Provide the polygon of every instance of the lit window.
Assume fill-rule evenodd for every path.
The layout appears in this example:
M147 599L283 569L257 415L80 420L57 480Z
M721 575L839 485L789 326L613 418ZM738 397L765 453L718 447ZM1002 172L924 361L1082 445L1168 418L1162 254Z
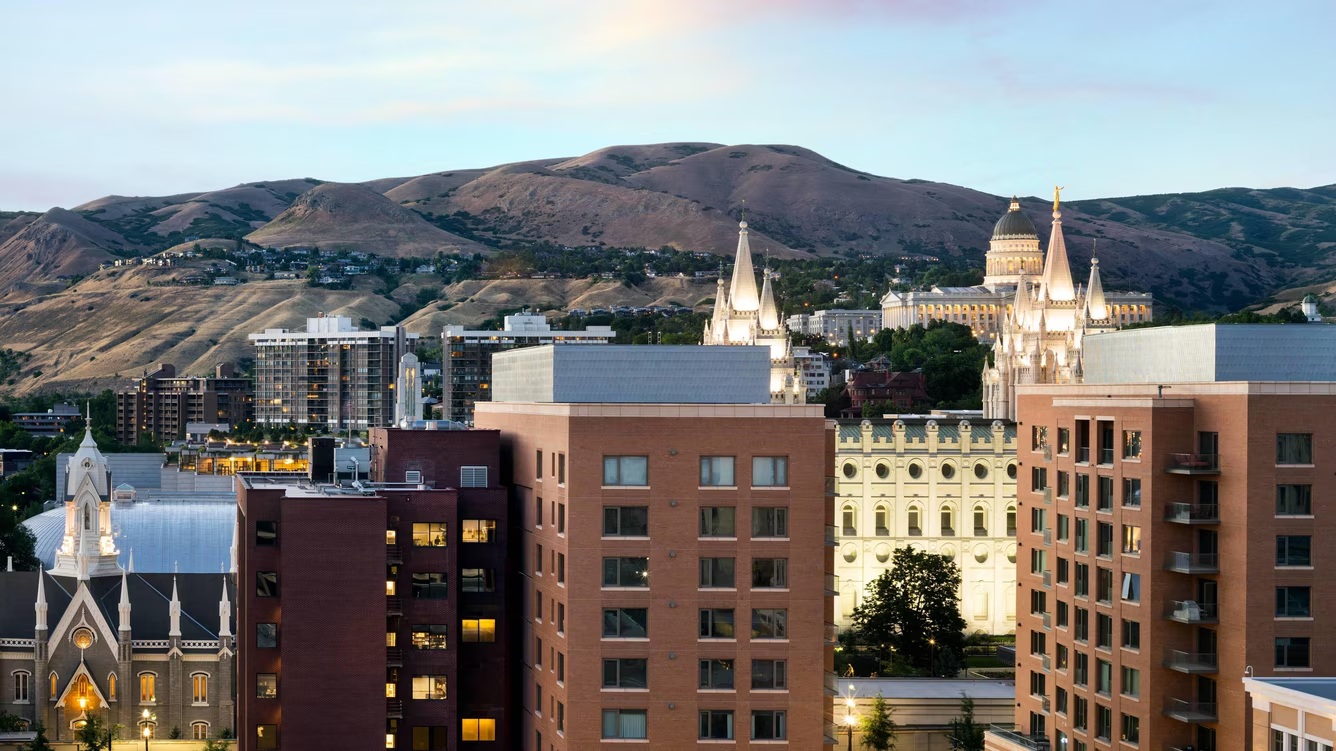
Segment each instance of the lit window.
M209 727L208 723L201 722L192 723L192 737L197 740L204 740L208 738L208 731Z
M447 699L446 686L446 675L414 675L412 679L412 699L417 700L443 700Z
M496 521L488 519L462 520L462 543L486 543L491 542L496 534Z
M468 718L462 720L461 741L495 741L496 737L495 719L481 718L476 719Z
M156 675L152 673L140 673L140 703L156 703Z
M269 673L257 674L256 691L256 698L267 699L272 699L277 698L278 693L277 682L277 675Z
M414 547L445 547L447 543L447 524L443 522L414 522L412 536Z
M492 619L481 619L473 620L467 619L462 621L461 636L461 642L496 642L496 621Z
M429 624L427 625L417 625L412 628L411 642L415 649L439 650L447 649L447 624Z
M207 674L201 673L196 673L191 675L192 684L193 702L196 704L206 704L208 700L208 678Z

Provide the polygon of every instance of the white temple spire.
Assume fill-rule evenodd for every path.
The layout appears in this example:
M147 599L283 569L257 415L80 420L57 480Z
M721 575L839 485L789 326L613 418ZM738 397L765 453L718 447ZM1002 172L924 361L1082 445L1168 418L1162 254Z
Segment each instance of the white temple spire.
M47 630L48 605L44 590L44 585L45 573L39 566L38 575L38 585L35 606L36 620L35 629L41 631Z
M120 600L118 608L119 614L119 631L131 631L131 605L128 593L128 577L127 573L123 571L122 576Z
M220 638L232 636L230 629L231 605L228 595L227 582L226 575L223 579L222 593L218 607L220 620L219 633Z
M172 597L170 603L170 624L169 637L181 637L180 622L181 607L178 594L176 578L174 575Z
M1108 318L1108 308L1105 298L1098 266L1097 249L1097 239L1092 254L1090 275L1088 287L1086 293L1086 313L1089 320L1102 321Z
M1060 302L1069 302L1075 300L1075 292L1061 224L1060 202L1059 197L1061 188L1055 187L1052 229L1042 282L1040 299Z
M779 319L777 307L774 298L771 282L771 273L767 263L763 271L763 283L759 315L759 325L762 330L771 331L779 329Z
M739 237L729 297L731 309L737 312L756 312L760 306L755 280L753 265L751 259L748 237L747 224L744 220L739 223Z

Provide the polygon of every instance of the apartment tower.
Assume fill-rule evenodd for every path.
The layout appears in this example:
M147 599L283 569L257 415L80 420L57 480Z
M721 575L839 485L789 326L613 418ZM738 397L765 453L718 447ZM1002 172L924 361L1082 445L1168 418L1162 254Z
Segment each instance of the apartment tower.
M1135 330L1089 336L1084 343L1084 384L1026 386L1018 392L1020 548L1016 731L989 733L988 749L1051 748L1073 751L1128 747L1242 751L1257 742L1242 678L1330 675L1336 670L1336 653L1318 639L1335 624L1333 563L1312 545L1336 529L1336 517L1325 511L1336 491L1319 480L1336 470L1336 327L1309 325L1213 325Z
M522 553L521 620L517 626L518 740L512 747L529 751L578 751L646 741L662 748L696 748L726 741L730 748L819 747L836 742L831 732L833 573L829 467L833 464L833 438L819 406L770 404L770 351L764 347L540 347L497 354L493 365L494 402L476 404L476 425L500 431L511 493L514 543Z
M253 419L254 409L251 378L236 376L232 364L226 363L217 364L211 377L177 376L175 366L167 363L162 363L136 382L131 389L117 393L117 439L124 444L136 444L144 434L157 441L168 442L186 437L187 425L191 423L226 424L235 428Z

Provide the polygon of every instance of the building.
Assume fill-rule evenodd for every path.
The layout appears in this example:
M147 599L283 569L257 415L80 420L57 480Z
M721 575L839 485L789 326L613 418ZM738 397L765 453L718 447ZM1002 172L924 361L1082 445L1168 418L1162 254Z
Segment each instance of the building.
M1294 676L1269 678L1244 678L1243 683L1251 709L1253 742L1248 751L1270 751L1274 749L1302 748L1306 751L1331 751L1336 743L1336 733L1333 729L1336 718L1336 678L1328 677Z
M842 678L839 685L840 691L835 711L841 738L847 740L849 728L853 728L852 747L861 750L862 732L856 724L851 725L844 719L850 715L857 720L870 714L876 697L881 696L893 709L893 719L896 724L896 751L946 751L952 748L948 739L952 720L960 717L962 696L973 700L975 721L980 724L1011 723L1014 712L1014 681L920 678Z
M122 724L127 738L166 738L174 728L186 739L217 738L233 729L235 690L233 675L234 648L232 609L235 593L230 576L216 569L211 573L138 572L118 564L117 529L112 520L110 470L88 432L68 464L62 541L50 570L0 573L0 654L6 678L0 686L0 709L18 717L20 726L30 729L41 722L51 740L72 741L74 732L94 714L109 725Z
M1322 479L1336 469L1336 436L1329 431L1336 402L1336 328L1314 324L1164 327L1100 334L1085 339L1085 383L1022 386L1018 395L1021 477L1018 489L1023 557L1018 578L1018 701L1016 723L1023 733L1048 739L1055 748L1095 748L1100 739L1208 751L1242 751L1256 744L1242 679L1336 673L1336 655L1321 642L1336 617L1324 607L1335 591L1329 563L1314 546L1336 521L1325 512L1333 491Z
M212 377L178 377L174 365L162 363L143 377L130 389L117 394L117 440L125 444L134 445L146 434L159 443L186 438L188 423L225 423L240 425L254 419L254 407L251 378L235 376L231 363L218 364Z
M1046 328L1059 340L1076 333L1077 311L1085 311L1083 299L1094 296L1093 285L1083 294L1074 287L1059 219L1058 205L1055 192L1054 221L1047 260L1041 250L1039 236L1034 224L1013 196L1008 212L996 223L987 251L984 284L971 287L935 287L929 291L890 292L881 300L883 328L906 328L915 324L926 325L935 319L969 325L977 338L996 341L1001 330L1013 325L1023 326L1037 318L1048 318ZM1113 327L1152 320L1153 304L1150 294L1102 291L1105 320ZM1019 294L1031 300L1043 295L1044 305L1029 304L1030 311L1019 324L1010 322ZM1047 315L1033 313L1041 309L1053 311ZM1029 279L1040 277L1040 284L1031 284ZM1092 270L1092 285L1099 279Z
M813 400L822 391L830 387L831 383L832 367L831 359L824 353L811 351L811 347L793 347L793 355L800 385L805 388L807 400Z
M246 582L237 612L244 636L237 674L244 689L237 711L241 751L281 748L363 749L368 748L435 749L470 748L472 741L496 741L488 747L509 748L507 629L507 511L505 490L500 486L499 435L496 431L372 429L369 481L338 485L291 476L239 475L238 581ZM311 473L334 464L332 454L312 457Z
M882 329L883 317L882 310L858 310L830 309L816 311L809 314L799 314L788 316L787 327L795 333L822 337L829 344L844 346L848 344L851 331L856 339L869 339Z
M818 405L770 404L770 351L759 347L546 347L501 353L495 357L495 401L477 405L476 424L501 432L515 525L515 549L522 552L516 675L519 692L516 750L575 751L648 741L661 748L694 748L699 742L726 741L730 748L763 748L778 740L804 750L832 744L833 645L830 509L825 492L833 439Z
M968 630L1004 635L1016 629L1016 427L999 421L978 424L941 415L840 422L835 452L836 573L840 582L837 624L846 628L868 585L889 569L893 550L907 546L948 556L959 565L962 581L961 608Z
M771 382L769 387L772 403L801 404L806 402L807 391L802 386L790 339L787 325L781 321L771 285L771 271L763 268L763 285L758 295L749 246L747 223L742 220L730 286L726 290L722 272L718 279L712 319L705 325L703 345L761 346L769 348L771 360Z
M502 331L470 331L461 326L446 326L442 333L442 374L443 418L463 423L472 423L475 402L490 400L492 357L494 353L511 349L549 344L608 344L615 340L615 333L610 326L591 326L582 331L553 330L542 314L525 312L504 317Z
M22 471L31 466L34 461L33 451L21 449L0 449L0 478L7 477Z
M847 374L845 392L851 401L850 406L843 411L846 417L864 417L865 408L876 408L886 412L909 412L930 407L932 400L926 389L926 380L921 372L896 372L876 369L852 371Z
M65 403L56 404L45 412L27 413L16 413L12 415L12 422L16 425L35 437L56 437L65 433L70 422L81 416L78 406Z
M414 349L418 336L407 332L400 326L388 326L372 331L360 331L347 316L321 316L307 319L306 332L272 329L248 337L256 346L255 377L255 421L261 425L315 425L330 431L388 426L393 424L396 400L393 393L401 358Z

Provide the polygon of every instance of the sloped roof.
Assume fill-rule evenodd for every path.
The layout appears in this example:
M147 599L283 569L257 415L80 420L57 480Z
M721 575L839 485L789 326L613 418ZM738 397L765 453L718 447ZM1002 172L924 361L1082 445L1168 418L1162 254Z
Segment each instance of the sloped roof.
M117 562L124 568L129 566L130 551L134 551L134 571L142 573L221 573L230 567L233 530L236 520L236 505L232 502L140 502L126 504L112 504L111 517L115 543L120 554ZM54 566L56 552L64 536L65 508L60 506L24 521L36 538L36 554L46 567Z
M170 638L170 603L173 574L160 574L130 574L127 579L130 593L132 634L135 639L162 640ZM176 578L181 607L181 631L183 640L217 639L218 623L218 605L226 576L218 574L178 574ZM6 606L0 609L0 638L33 638L38 572L0 572L0 599ZM103 616L113 629L119 627L120 576L95 577L89 581L89 589ZM45 591L48 604L47 625L54 628L67 610L78 583L74 578L47 576ZM229 580L228 587L229 596L235 603L236 587ZM231 631L236 632L234 606Z

